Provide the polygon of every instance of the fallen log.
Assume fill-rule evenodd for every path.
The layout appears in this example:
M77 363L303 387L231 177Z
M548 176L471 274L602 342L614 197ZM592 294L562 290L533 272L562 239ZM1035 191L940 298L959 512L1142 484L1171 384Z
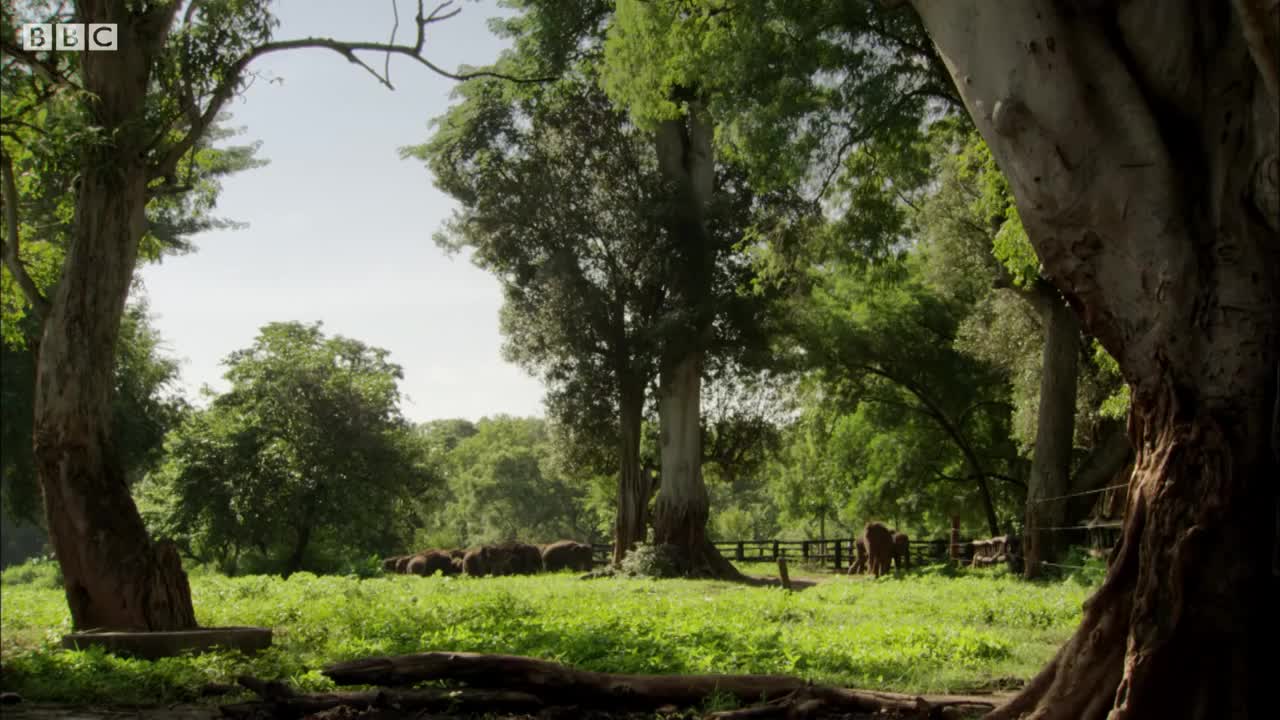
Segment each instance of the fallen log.
M790 713L802 704L851 712L903 712L920 717L943 717L946 708L980 711L991 710L998 704L991 696L912 695L817 686L795 677L764 675L630 675L579 670L554 662L519 656L466 653L431 652L411 655L362 659L328 666L322 673L339 685L403 686L430 680L458 682L477 688L501 688L534 695L547 705L572 705L646 711L665 706L690 707L701 705L709 696L730 696L744 704L776 702Z

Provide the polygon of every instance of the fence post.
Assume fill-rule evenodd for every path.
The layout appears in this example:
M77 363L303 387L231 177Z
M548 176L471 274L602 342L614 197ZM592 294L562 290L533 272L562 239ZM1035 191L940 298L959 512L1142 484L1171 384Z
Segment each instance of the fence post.
M772 544L773 559L776 560L779 556L779 543L776 539Z
M835 542L834 555L835 572L839 573L843 569L842 556L842 547L843 541L837 539Z
M810 545L810 540L802 541L802 560L807 563L809 559L810 553L809 549Z
M739 562L744 562L745 558L744 541L738 541L736 548L736 560Z
M951 519L952 521L950 543L950 559L953 561L958 561L960 556L959 537L960 517L953 515Z

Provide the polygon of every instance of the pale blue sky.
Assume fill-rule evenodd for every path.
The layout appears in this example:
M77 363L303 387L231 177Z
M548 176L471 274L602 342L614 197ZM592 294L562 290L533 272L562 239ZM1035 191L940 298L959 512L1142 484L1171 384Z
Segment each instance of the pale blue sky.
M221 361L231 351L250 345L259 327L271 321L323 321L325 330L388 349L404 370L405 416L416 421L448 417L476 418L493 413L542 414L542 384L501 359L497 313L502 299L496 281L461 256L449 258L431 242L431 235L450 214L454 203L433 187L429 174L419 161L398 159L397 148L426 140L429 120L446 110L454 83L405 58L392 58L393 92L331 51L308 50L264 56L250 68L284 83L257 82L229 107L235 125L247 128L240 141L261 140L260 155L271 164L225 179L218 215L249 223L246 229L207 233L196 237L197 252L145 268L142 274L153 314L171 354L182 360L183 389L193 400L201 384L224 390ZM391 0L284 0L274 5L281 22L277 39L318 35L354 40L386 40L392 26ZM446 69L492 63L503 45L485 26L499 11L492 2L462 2L462 15L435 26L428 36L426 57ZM400 0L400 39L411 39L414 0Z

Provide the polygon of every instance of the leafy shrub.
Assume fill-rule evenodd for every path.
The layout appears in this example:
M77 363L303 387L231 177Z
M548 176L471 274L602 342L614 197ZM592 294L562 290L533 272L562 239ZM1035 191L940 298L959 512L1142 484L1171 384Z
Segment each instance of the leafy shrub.
M63 589L63 577L60 565L55 559L44 557L36 557L5 569L0 576L0 584L7 586L28 585L59 590Z
M677 577L681 574L678 548L670 545L655 545L647 543L640 543L622 559L620 570L625 574L634 577L667 578Z

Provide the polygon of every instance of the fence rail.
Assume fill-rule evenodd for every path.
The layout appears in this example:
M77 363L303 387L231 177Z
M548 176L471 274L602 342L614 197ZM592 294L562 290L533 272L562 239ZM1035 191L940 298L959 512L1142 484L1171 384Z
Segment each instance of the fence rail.
M847 570L854 558L853 539L831 539L822 540L744 540L720 541L711 543L726 557L736 562L775 562L780 558L803 563L828 566L837 571ZM945 560L948 556L949 541L940 540L910 540L909 545L909 558L911 563ZM608 564L612 556L612 544L599 543L592 546L594 562L598 565Z
M780 558L803 563L828 567L838 572L846 571L855 558L854 541L848 538L806 540L731 540L712 543L724 556L736 562L775 562ZM988 538L963 538L955 534L949 539L909 540L909 560L913 565L950 560L969 565L988 565L1007 562L1017 570L1021 570L1021 543L1019 537L1011 535ZM1039 528L1045 531L1070 531L1087 533L1096 546L1108 546L1114 543L1122 523L1107 521L1090 521L1085 524L1067 527ZM593 560L596 565L608 565L612 558L612 545L605 543L593 544Z

